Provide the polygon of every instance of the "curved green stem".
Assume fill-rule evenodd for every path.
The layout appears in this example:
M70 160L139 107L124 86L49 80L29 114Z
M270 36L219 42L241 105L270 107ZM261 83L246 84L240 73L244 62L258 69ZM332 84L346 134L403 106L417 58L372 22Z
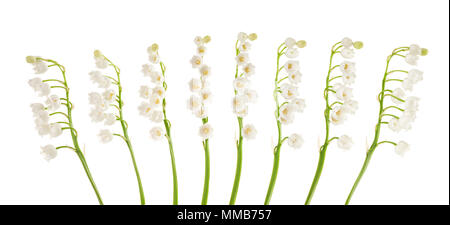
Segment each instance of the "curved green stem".
M174 151L173 150L172 141L170 137L168 139L169 144L169 148L171 157L171 161L173 177L173 205L178 205L178 185L176 168Z
M171 124L169 120L167 119L166 110L166 101L165 96L163 99L162 106L164 118L164 122L166 133L166 137L168 141L169 149L171 158L171 162L173 179L173 205L178 205L178 186L177 175L175 159L171 134ZM166 68L163 62L161 60L160 65L161 69L163 77L164 77L163 86L166 91L167 91L167 85L165 80L165 76Z
M72 108L71 104L66 104L67 111L67 115L66 113L58 112L52 113L51 115L61 114L65 116L68 120L68 124L71 135L72 140L74 147L74 149L82 164L84 170L87 176L96 195L98 201L100 205L103 205L103 202L99 192L92 176L85 158L79 146L78 139L78 137L74 128L72 118ZM60 70L62 74L63 78L63 83L65 91L67 101L69 102L69 90L65 73L66 73L64 66L61 65L55 61L54 60L38 58L45 61L50 62L57 66Z
M380 116L382 117L387 116L392 117L398 119L399 119L399 117L395 115L391 114L381 114Z
M320 152L319 161L316 170L315 175L308 194L307 198L305 202L305 205L309 205L312 199L318 184L323 168L324 167L326 152L328 145L323 145Z
M384 105L384 96L391 96L397 98L396 96L389 94L385 94L386 86L387 76L394 71L403 72L407 71L397 70L389 71L389 64L393 56L398 55L397 52L405 51L410 48L404 47L395 49L387 59L385 71L382 82L382 89L379 95L379 112L378 121L375 130L375 136L371 146L367 152L366 158L360 171L354 183L345 203L347 205L349 204L352 197L370 162L371 157L377 146L381 143L391 143L387 141L378 143L379 137L380 135L381 125L385 123L382 121L382 117L387 114L382 114L385 110ZM397 100L405 101L401 99Z
M230 205L234 205L236 200L237 195L239 186L241 173L242 163L242 156L243 138L242 134L243 124L243 119L242 117L238 117L239 129L239 139L237 142L237 161L235 177L232 192L229 203Z
M121 124L124 135L123 136L129 150L133 165L137 179L139 189L140 199L141 205L145 205L145 199L144 192L139 172L134 154L132 146L130 141L125 123L121 119ZM119 116L122 118L122 115Z
M171 134L171 125L169 121L166 116L165 108L163 108L164 119L164 123L166 131L166 137L168 141L169 149L171 158L171 162L173 178L173 205L178 205L178 186L177 175L175 159L175 155L174 155L172 139ZM162 105L165 105L165 99L163 99L164 104Z
M229 205L234 205L236 200L239 187L241 173L242 163L242 154L243 138L242 134L243 124L243 118L241 117L237 117L239 128L239 138L236 144L237 150L237 160L235 176L231 195L229 203ZM237 40L235 46L236 55L237 57L240 53L240 49L238 47L239 40ZM238 78L239 71L239 67L240 66L236 65L235 70L235 79ZM237 95L237 91L235 89L233 94Z
M392 97L401 102L405 102L405 100L398 97L394 95L390 94L384 94L380 97L384 97L388 96Z
M383 112L384 112L392 108L398 110L402 112L406 111L405 110L400 108L396 106L387 106L389 107L385 107L383 110Z
M287 75L286 77L284 77L278 81L278 84L285 80L289 78Z
M283 52L286 47L283 42L278 48L277 53L277 65L274 84L275 84L273 94L274 100L276 104L276 110L275 115L277 123L278 135L278 140L274 153L274 160L272 173L268 189L266 195L264 204L269 205L275 185L277 177L279 164L279 160L282 143L282 127L281 123L279 119L280 113L280 106L278 98L278 93L279 87L278 88L279 81L278 77L279 79L280 65L279 67L280 61L280 57L284 54Z
M278 143L275 149L274 154L274 160L272 173L268 189L266 195L264 204L267 205L269 205L275 185L277 177L278 172L281 148L282 145L281 140L281 123L278 119L277 121L277 124L279 136L278 139Z
M123 116L123 109L122 92L122 88L120 78L120 69L114 63L104 56L103 56L111 65L114 69L116 73L117 77L117 82L116 84L118 88L118 94L117 99L119 111L119 116L118 120L119 120L122 128L123 134L123 138L126 143L129 150L132 161L136 176L138 184L141 205L145 205L145 199L144 192L139 172L134 154L130 139L128 135L128 126Z
M373 151L369 151L366 156L366 158L361 169L359 174L355 181L353 186L346 200L345 205L347 205L349 204L352 197L358 185L366 170L369 164L371 157L373 153Z
M329 61L329 66L328 73L326 78L325 95L324 97L326 102L324 113L326 129L326 135L324 143L320 149L320 153L319 160L313 181L310 188L307 198L304 205L309 205L312 199L318 184L323 168L325 160L326 155L326 151L328 147L329 142L334 139L329 140L330 118L329 120L330 114L330 110L331 108L329 104L329 90L330 77L332 70L336 67L332 67L333 57L337 52L337 51L341 46L339 42L333 45ZM338 44L339 46L335 48Z
M387 75L391 74L392 73L399 72L406 73L410 73L408 71L404 70L392 70L388 72Z
M382 144L390 144L395 146L398 144L392 141L380 141L382 142L378 142L377 145L378 146Z
M329 80L330 82L334 80L342 77L343 76L337 76L335 77L334 77Z
M403 80L401 79L387 79L386 82L395 81L399 82L403 82Z

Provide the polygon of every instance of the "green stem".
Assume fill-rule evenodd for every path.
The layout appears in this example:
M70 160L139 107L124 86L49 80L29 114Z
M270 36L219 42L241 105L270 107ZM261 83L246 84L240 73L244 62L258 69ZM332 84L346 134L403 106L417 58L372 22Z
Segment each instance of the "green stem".
M140 199L141 205L145 205L145 198L142 183L140 177L139 172L134 154L132 146L130 141L125 123L122 119L120 120L123 132L124 139L128 147L132 161L135 172L137 178L140 196ZM120 113L120 118L123 118L122 117L122 110Z
M366 156L366 158L358 176L355 181L353 186L346 200L345 205L347 205L349 204L352 197L360 181L366 170L368 166L373 153L373 151L369 151Z
M166 110L166 101L165 96L163 99L162 106L164 118L164 123L166 131L166 137L168 141L169 149L171 158L171 162L173 178L173 205L178 205L178 186L177 175L175 159L171 134L171 124L169 120L167 119ZM163 85L163 86L166 92L167 90L166 78L165 76L166 68L163 62L161 60L160 65L161 70L164 78Z
M279 161L281 148L282 144L282 127L281 123L279 119L280 113L280 106L278 98L278 92L279 86L278 88L279 81L278 76L279 78L280 66L279 68L280 57L284 54L283 52L286 47L282 48L284 44L284 43L278 47L277 54L277 67L274 84L275 83L273 95L275 103L276 103L276 111L275 115L277 123L278 135L278 141L274 151L274 160L272 173L264 204L269 205L275 185L277 177L279 165Z
M378 146L382 144L390 144L395 146L398 144L392 141L380 141L382 142L378 142L377 145Z
M281 146L282 146L281 137L281 123L278 119L277 122L277 124L279 136L277 146L275 147L274 156L274 160L272 173L270 181L265 200L264 204L267 205L269 205L275 185L277 177L278 172Z
M241 117L237 117L238 122L239 126L239 139L236 146L237 148L237 160L235 176L231 195L229 203L230 205L234 205L236 200L237 195L239 186L241 173L242 163L242 151L243 139L242 135L243 123L243 118ZM236 56L240 55L240 51L238 47L239 40L237 40L235 46ZM236 65L235 70L235 79L238 78L239 71L239 67L240 66ZM235 89L233 94L237 95L237 91Z
M331 77L330 82L334 80L342 77L343 76L337 76L332 78Z
M117 97L119 112L119 116L118 120L120 121L123 132L123 138L126 143L129 150L133 165L138 183L140 198L141 205L145 205L145 199L144 192L137 165L135 157L129 136L128 135L128 126L123 116L123 109L122 92L122 88L120 78L120 69L107 58L103 56L113 67L116 73L117 77L118 96Z
M207 205L209 189L210 171L210 164L209 145L209 139L206 139L203 143L205 155L205 168L204 185L202 199L201 205ZM207 119L203 119L203 124L207 123Z
M99 192L92 176L85 158L79 146L78 139L78 137L76 133L73 125L72 116L72 109L71 104L66 104L67 112L67 114L63 113L59 114L63 114L67 117L71 135L72 141L74 145L75 151L81 162L87 176L96 195L98 201L100 205L103 205L103 202ZM60 70L63 76L63 83L64 83L67 102L70 102L69 97L69 90L65 73L66 73L64 66L61 65L55 61L54 60L42 59L42 60L54 63ZM53 115L57 114L59 113L53 113Z
M172 170L173 176L173 205L178 205L178 188L177 173L176 168L175 157L173 149L173 145L171 136L170 131L171 126L170 125L168 120L166 119L165 118L164 123L166 130L166 137L168 141L169 148L171 159Z
M314 178L310 189L306 200L305 205L309 205L312 199L318 184L323 168L325 162L325 158L327 147L329 145L323 145L320 152L319 162L318 163Z
M243 138L242 134L243 124L243 119L242 117L238 117L239 129L239 139L237 143L237 161L235 177L231 197L229 203L230 205L234 205L235 203L238 191L241 173L242 163L242 156Z
M396 106L389 106L385 108L384 107L383 112L387 111L387 110L392 108L395 109L396 109L402 112L406 110L400 108Z
M386 80L386 82L395 81L399 82L403 82L403 80L401 79L390 79Z
M310 188L307 198L305 202L305 205L309 205L312 199L318 184L323 168L325 160L326 155L326 151L328 147L329 142L329 138L330 118L329 120L330 114L330 110L331 108L329 104L329 92L327 91L329 87L330 77L332 70L336 67L332 67L332 63L334 54L338 53L336 51L342 46L340 46L335 49L335 47L341 43L337 42L332 48L332 49L329 62L329 67L327 76L326 80L325 96L326 106L324 112L325 121L326 129L326 135L324 143L321 147L320 149L320 153L319 160L313 181Z
M410 73L408 71L404 70L394 70L390 71L386 74L388 75L392 73L399 72L406 73Z
M350 192L345 203L347 205L349 204L352 197L369 164L372 155L379 143L378 142L380 134L381 125L383 124L382 120L384 109L385 111L384 104L384 96L393 96L389 94L385 94L386 87L386 77L393 71L389 72L389 64L393 56L398 54L396 52L405 51L409 48L398 48L393 51L391 55L389 55L387 59L385 71L382 82L382 89L380 93L379 100L379 112L378 121L375 130L375 136L371 146L367 152L366 158L357 178L356 179ZM403 71L397 70L392 70L401 72Z
M391 114L381 114L381 117L388 116L398 119L399 119L399 117L395 115Z
M382 97L385 98L383 97L388 96L392 97L401 102L405 102L405 100L398 97L394 95L390 94L383 94Z

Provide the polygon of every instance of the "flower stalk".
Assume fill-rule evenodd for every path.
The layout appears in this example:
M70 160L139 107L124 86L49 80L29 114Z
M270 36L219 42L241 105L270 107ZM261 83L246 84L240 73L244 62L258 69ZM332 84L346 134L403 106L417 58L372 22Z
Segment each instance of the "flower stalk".
M201 203L203 205L207 205L208 199L210 176L210 157L209 140L213 133L213 129L209 122L207 110L207 103L211 101L212 95L211 91L209 88L209 84L208 80L211 75L211 69L208 65L204 63L204 56L206 53L207 49L205 45L211 41L211 37L207 35L203 37L197 36L194 41L197 47L196 54L191 59L192 68L198 68L200 75L200 79L194 78L190 80L189 85L190 90L192 93L187 103L188 107L196 117L201 119L202 123L199 129L199 135L202 139L202 143L205 156L205 169L203 191Z
M334 55L336 54L337 48L335 50L335 47L337 44L333 46L330 58L328 72L326 80L325 99L326 105L324 113L325 121L325 126L326 130L325 135L325 139L324 144L320 147L320 151L319 160L313 181L308 194L305 204L306 205L310 204L310 202L313 196L320 178L323 168L325 160L326 152L327 149L329 144L329 137L330 121L329 116L330 118L330 111L331 107L329 104L329 92L330 75L333 69L332 68L332 63Z
M278 79L280 70L280 57L285 53L283 52L286 48L283 43L283 44L278 47L277 54L277 64L275 80L275 85L273 95L276 105L276 115L277 121L278 139L277 144L274 149L274 160L272 173L268 189L266 195L264 203L266 205L270 204L270 202L275 185L277 177L279 164L281 145L282 147L282 126L280 120L278 119L280 116L280 107L278 97L279 89L279 81Z
M300 148L303 143L303 138L299 135L295 133L290 135L289 137L283 137L282 132L282 124L287 125L293 123L295 114L297 112L303 112L305 105L304 99L297 98L298 94L298 87L296 86L301 80L302 75L299 71L299 62L294 60L288 60L284 65L280 67L280 58L283 56L292 59L297 57L299 53L297 48L302 48L306 46L306 43L303 39L297 42L292 38L288 38L277 48L277 63L274 84L274 88L273 95L276 107L275 116L277 125L278 139L273 151L274 157L273 168L271 177L264 204L269 206L275 186L278 172L280 158L281 148L285 140L288 140L288 145L293 148ZM284 77L280 77L280 73L283 69L288 74ZM283 97L284 101L280 104L279 94ZM288 80L288 83L281 83Z
M120 68L116 65L99 51L97 49L94 53L94 57L98 68L103 69L108 66L112 66L117 77L98 75L97 77L95 72L91 72L91 77L94 82L101 84L103 83L105 88L109 87L110 82L117 87L117 95L111 90L106 90L103 94L103 98L96 103L96 108L100 108L103 104L105 109L109 106L113 107L118 111L118 115L114 113L110 124L108 120L104 123L107 125L112 125L115 121L119 121L122 129L122 134L112 134L107 130L102 130L99 135L104 143L111 141L113 136L117 136L121 138L126 144L129 150L130 156L132 161L138 184L140 200L141 205L145 205L145 199L143 187L140 176L136 160L130 138L128 132L128 125L124 118L123 113L123 104L122 95L123 89L121 83L120 72ZM104 120L105 113L95 108L93 112L100 113L102 116L100 121ZM90 99L91 103L93 101Z
M409 47L400 47L393 50L391 54L387 57L385 70L382 81L381 90L378 96L379 106L378 118L375 130L375 135L372 144L367 150L365 159L362 167L349 193L345 203L347 205L349 204L356 189L368 167L373 154L378 146L385 143L390 144L396 147L396 152L401 155L409 149L409 145L403 141L397 143L392 141L379 141L382 125L389 125L392 130L397 132L402 129L409 129L409 123L414 120L417 108L416 98L414 97L406 100L402 99L404 93L402 89L391 90L387 88L387 82L392 81L397 81L401 82L405 89L412 89L412 85L422 80L422 72L414 69L410 71L402 70L390 70L389 67L392 59L396 56L405 58L406 62L415 66L415 59L413 62L407 59L413 56L424 55L420 53L428 50L423 50L416 45L412 45ZM395 73L409 74L406 79L393 79L388 77ZM402 108L393 105L385 107L385 97L391 97L392 102L402 106ZM395 112L399 112L404 113L400 116L384 113L390 109L395 109ZM382 120L387 116L392 118L389 123ZM404 56L403 53L409 53ZM405 102L411 103L406 105Z
M63 80L55 79L51 79L43 80L42 84L49 82L55 82L60 84L65 91L65 98L59 98L65 102L63 103L57 102L57 104L61 104L66 106L66 113L62 112L54 112L47 115L50 117L56 115L63 115L66 121L60 122L56 122L66 124L68 126L60 129L62 130L68 128L72 140L73 146L59 146L54 148L55 152L53 157L56 156L56 150L65 148L73 150L77 155L89 180L94 191L98 201L100 205L104 205L102 199L93 178L84 155L79 146L78 139L78 134L75 128L74 129L72 114L73 105L70 100L69 89L66 77L66 70L64 66L55 61L50 59L46 59L39 57L34 57L30 56L26 58L28 62L33 64L45 62L50 63L49 67L57 66L60 71L62 75ZM51 107L48 105L47 110ZM46 70L44 68L44 73ZM44 110L43 108L39 110ZM39 111L38 113L43 111Z
M326 85L324 90L325 108L324 112L325 124L325 140L319 150L319 160L313 180L304 205L309 205L313 197L321 176L325 162L326 152L331 142L334 140L338 140L338 146L343 149L347 149L351 148L352 142L351 138L346 135L339 137L330 137L330 133L331 123L338 125L342 123L346 120L346 114L349 113L354 114L357 108L357 102L351 99L352 95L352 89L347 86L353 83L356 75L354 73L354 63L346 61L337 65L333 65L333 59L335 55L339 53L344 58L348 59L353 58L354 54L353 47L357 49L363 48L362 42L354 42L349 38L344 38L342 41L338 42L332 46L327 75L326 80ZM343 75L332 76L332 72L339 67ZM330 98L330 92L338 99L333 102ZM337 79L342 79L343 84L340 83L334 84Z
M242 137L243 122L241 116L236 119L238 120L239 128L239 139L238 139L236 144L237 150L237 156L236 169L232 192L229 203L230 205L234 205L235 204L238 191L241 174L242 164L242 149L243 135Z
M153 64L144 64L142 71L145 76L149 76L155 85L153 88L146 86L141 86L140 91L140 96L145 100L138 109L140 110L140 114L147 117L152 121L156 123L164 123L165 133L158 125L150 130L151 137L155 140L160 140L165 136L168 142L169 149L171 160L173 183L173 205L178 205L178 184L176 167L171 132L171 123L167 117L166 108L167 101L166 100L167 85L166 80L166 65L160 60L159 51L158 53L159 48L158 44L154 43L147 50L149 54L149 61ZM152 66L154 65L158 65L159 63L160 72ZM162 108L162 111L159 109Z
M207 205L208 199L209 190L210 172L210 162L209 143L209 138L208 138L203 141L203 145L205 156L205 168L204 181L204 185L202 199L201 204L203 205ZM203 119L202 118L202 122L205 126L208 122L208 119L207 117Z
M237 155L236 169L231 196L229 202L230 206L235 204L238 192L241 174L243 157L243 138L252 139L256 137L256 130L254 126L250 124L244 125L244 118L248 113L248 103L255 102L257 96L256 91L249 89L250 82L249 78L254 74L255 66L249 61L248 53L251 47L251 43L248 41L253 41L257 39L257 35L253 33L249 35L241 31L235 44L236 60L236 68L234 78L234 88L233 111L236 115L238 126L238 133L239 137L236 141Z
M164 118L164 124L166 132L166 138L168 142L171 159L172 172L173 178L173 205L178 205L178 183L176 167L174 149L173 151L173 146L171 134L171 124L167 117L166 112L166 99L164 96L162 105ZM164 79L163 86L165 90L166 92L167 90L167 85L165 81L165 73L166 69L163 63L161 61L160 64L162 72Z

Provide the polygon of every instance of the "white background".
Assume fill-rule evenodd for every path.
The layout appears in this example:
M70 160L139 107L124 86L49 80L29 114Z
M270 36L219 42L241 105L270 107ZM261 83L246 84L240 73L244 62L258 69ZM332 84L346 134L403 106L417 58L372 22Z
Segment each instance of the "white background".
M0 56L2 84L0 91L1 104L0 155L0 204L98 204L76 154L62 149L57 158L48 163L39 155L40 145L70 143L67 133L56 139L40 138L34 128L30 103L40 101L26 83L34 75L31 66L25 63L25 55L38 55L54 59L66 66L72 101L75 105L74 121L92 173L106 204L139 204L137 184L128 151L122 140L117 139L106 145L100 144L96 136L101 126L90 123L87 93L95 89L89 80L88 72L95 68L92 51L98 48L121 68L125 102L124 115L129 124L129 131L139 166L148 204L172 204L172 178L169 153L166 141L154 142L149 137L151 122L138 115L137 107L140 102L138 91L140 84L149 82L141 75L141 65L147 62L146 48L154 42L159 43L161 56L167 67L168 82L167 109L172 128L179 179L179 204L199 204L201 200L204 170L204 156L197 130L201 122L185 108L189 94L187 83L197 73L188 62L195 50L193 36L210 34L212 38L205 60L213 69L211 81L214 98L210 108L210 121L214 128L214 136L211 140L211 175L209 204L228 204L235 171L236 152L234 140L237 122L231 110L232 87L235 65L233 48L238 31L255 32L260 36L254 43L249 57L258 69L252 84L259 94L258 104L250 106L250 114L245 120L253 123L258 129L257 140L244 142L244 160L237 204L263 204L273 164L272 141L276 141L276 125L273 115L274 106L272 93L277 47L287 36L307 40L308 46L302 50L299 58L304 79L300 85L300 96L306 99L307 107L303 114L298 115L294 124L283 128L284 133L299 132L306 141L301 149L295 150L283 145L278 178L271 204L303 204L313 178L318 158L318 137L323 141L324 125L322 96L331 45L346 36L365 42L365 47L356 53L357 73L354 94L360 105L359 111L340 127L332 127L331 135L347 134L353 137L354 148L344 153L334 143L328 150L325 167L312 204L343 204L365 157L366 142L372 142L378 111L376 97L379 92L387 55L395 48L416 43L430 50L429 56L420 58L419 68L425 72L423 81L416 86L413 94L421 98L420 111L411 131L399 134L384 129L381 135L395 141L403 139L411 143L411 151L402 158L394 153L391 145L378 147L370 166L353 198L352 204L449 204L449 132L448 1L271 1L228 1L121 1L78 1L71 3L59 1L9 1L0 3ZM395 60L392 68L412 68L400 60ZM43 77L60 76L53 68Z

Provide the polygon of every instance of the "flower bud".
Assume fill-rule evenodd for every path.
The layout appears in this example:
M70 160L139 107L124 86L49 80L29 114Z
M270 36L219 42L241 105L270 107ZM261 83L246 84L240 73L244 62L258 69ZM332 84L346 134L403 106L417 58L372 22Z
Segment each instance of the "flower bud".
M94 57L101 57L102 55L102 54L100 50L95 50L94 53Z
M425 56L428 55L428 49L424 48L421 48L421 56Z
M296 42L296 44L298 48L302 48L306 47L307 43L305 40L300 40Z
M208 35L207 35L203 37L202 42L205 43L209 43L211 41L211 37Z
M30 63L35 63L37 61L35 56L27 56L26 58L26 62L32 64Z
M249 39L252 41L256 40L257 38L257 34L256 33L252 33L249 35Z
M359 49L363 48L364 45L363 42L359 41L357 41L353 43L353 45L355 49Z
M154 52L158 51L159 47L158 44L155 43L151 45L150 49L153 53Z

